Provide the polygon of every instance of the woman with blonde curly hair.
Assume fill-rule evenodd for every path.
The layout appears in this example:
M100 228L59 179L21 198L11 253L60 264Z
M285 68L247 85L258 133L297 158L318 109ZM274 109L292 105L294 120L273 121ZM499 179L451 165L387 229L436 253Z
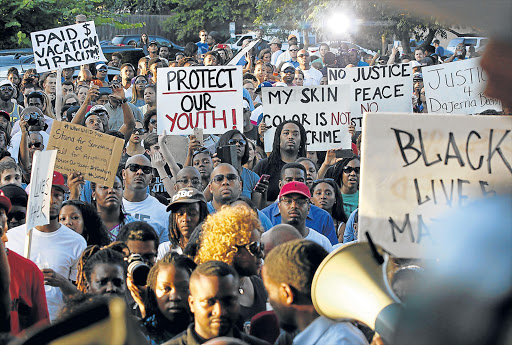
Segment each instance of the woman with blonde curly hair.
M263 244L259 241L263 231L257 213L244 203L233 207L225 206L219 211L209 216L202 226L202 232L200 238L200 248L195 259L198 264L214 260L221 261L233 266L240 276L239 296L240 314L237 324L241 330L244 323L251 320L252 316L266 309L267 294L262 281L258 274L262 264L263 250Z

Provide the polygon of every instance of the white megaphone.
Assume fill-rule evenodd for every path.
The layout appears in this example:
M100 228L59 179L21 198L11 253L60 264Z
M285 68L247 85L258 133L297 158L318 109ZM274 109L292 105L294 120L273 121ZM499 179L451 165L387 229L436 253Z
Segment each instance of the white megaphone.
M374 245L367 232L368 242L360 242L346 245L331 253L322 261L315 274L312 284L311 293L314 306L318 313L328 318L339 321L346 320L359 320L377 332L385 342L390 340L396 324L402 306L388 283L386 272L389 256L383 249Z

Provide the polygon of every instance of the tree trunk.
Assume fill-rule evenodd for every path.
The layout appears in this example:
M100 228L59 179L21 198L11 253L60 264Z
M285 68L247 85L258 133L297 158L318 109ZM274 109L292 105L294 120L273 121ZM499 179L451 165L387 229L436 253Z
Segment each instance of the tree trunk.
M411 53L410 44L410 36L409 32L405 31L403 31L398 33L398 37L400 38L402 49L403 47L403 54L409 54Z
M307 50L309 46L309 37L308 30L306 29L303 30L304 41L303 44L304 42L304 47L303 49Z

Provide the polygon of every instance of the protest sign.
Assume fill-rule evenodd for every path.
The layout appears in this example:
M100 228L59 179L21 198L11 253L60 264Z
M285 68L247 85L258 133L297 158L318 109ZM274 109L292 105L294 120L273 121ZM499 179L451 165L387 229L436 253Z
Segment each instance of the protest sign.
M205 67L165 68L159 69L159 77L157 81L157 106L158 133L162 134L165 129L168 135L185 135L192 134L195 127L204 129L203 134L221 134L232 129L238 129L243 131L243 117L242 66L209 66Z
M349 96L349 86L343 85L300 87L273 87L262 88L263 122L270 127L265 133L264 139L266 152L271 152L276 128L282 122L286 120L295 120L302 124L306 131L308 150L315 151L323 151L333 148L351 148L351 137L348 131L351 119Z
M350 85L350 99L351 105L349 109L352 114L352 124L356 126L356 130L361 130L363 115L366 112L412 112L412 102L413 84L411 68L410 64L395 64L391 65L382 65L361 67L345 68L328 68L328 85Z
M477 114L485 110L492 109L498 111L502 110L501 103L499 100L486 97L483 92L485 88L486 80L486 75L480 64L480 58L471 59L438 65L431 66L422 68L423 77L427 107L429 113L468 114Z
M432 231L435 221L446 213L477 200L512 193L512 117L499 116L415 115L412 122L410 114L371 114L366 114L363 125L362 143L361 178L359 200L359 238L365 241L365 232L369 231L374 242L398 257L415 258L422 256L422 248L443 242L442 234Z
M46 151L34 151L32 168L28 203L26 217L26 224L27 230L39 225L44 225L49 224L50 220L49 215L51 200L51 189L55 162L57 151L55 150L50 150Z
M36 70L40 73L53 70L60 68L73 67L106 60L103 54L93 21L30 33L34 55L34 62L36 66Z
M113 186L124 144L122 139L99 132L82 126L64 122L54 121L48 143L48 148L52 150L58 150L55 166L55 170L68 175L74 172L80 172L86 180L108 186Z
M258 42L259 41L253 40L255 41L251 41L246 47L242 49L231 59L227 65L235 65L239 64L239 63L243 56L244 57L246 53L250 51Z

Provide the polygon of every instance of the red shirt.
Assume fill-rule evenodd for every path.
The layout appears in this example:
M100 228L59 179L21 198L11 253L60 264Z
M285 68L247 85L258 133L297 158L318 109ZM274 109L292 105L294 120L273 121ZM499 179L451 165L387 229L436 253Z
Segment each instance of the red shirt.
M35 263L19 255L12 250L8 250L7 255L10 268L11 320L11 334L15 335L27 328L37 323L44 324L49 323L49 317L44 286L44 279L42 273Z

